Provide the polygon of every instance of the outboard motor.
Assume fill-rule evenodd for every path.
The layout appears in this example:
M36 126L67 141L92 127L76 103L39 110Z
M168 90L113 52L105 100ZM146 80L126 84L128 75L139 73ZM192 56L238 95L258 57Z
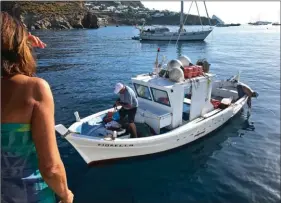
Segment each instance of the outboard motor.
M203 71L204 73L208 73L210 68L210 65L212 64L208 63L209 62L205 59L199 59L196 64L197 65L202 66L203 67Z

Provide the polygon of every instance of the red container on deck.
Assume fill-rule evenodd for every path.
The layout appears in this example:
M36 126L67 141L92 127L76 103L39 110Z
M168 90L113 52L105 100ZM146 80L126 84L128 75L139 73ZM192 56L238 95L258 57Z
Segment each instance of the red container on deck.
M194 77L198 76L199 73L198 68L197 66L192 66L193 70L193 72L192 76Z
M184 69L184 77L187 78L192 78L193 76L193 68L190 66L185 66Z
M197 66L199 71L199 75L198 73L199 76L203 75L203 67L201 66Z

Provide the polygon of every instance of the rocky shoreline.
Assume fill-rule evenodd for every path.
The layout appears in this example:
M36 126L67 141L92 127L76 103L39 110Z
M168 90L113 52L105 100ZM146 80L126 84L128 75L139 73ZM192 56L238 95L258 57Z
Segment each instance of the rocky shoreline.
M30 30L41 29L96 29L101 26L112 25L131 25L142 24L145 20L147 25L151 25L155 24L160 25L178 25L179 21L179 13L172 16L153 17L144 15L142 16L133 11L126 13L103 12L98 10L92 10L87 7L83 1L71 2L51 2L17 1L1 1L1 10L9 13L22 21ZM187 18L186 25L201 25L198 16L191 15ZM201 20L204 25L209 25L209 20L205 17L201 17ZM126 4L133 4L142 5L141 3L131 2L126 2ZM215 20L211 19L213 26L217 23ZM95 3L103 5L99 2L95 2ZM129 6L132 11L134 9L130 6ZM106 2L109 4L114 2ZM141 6L145 9L148 10L148 9Z
M84 7L83 2L21 2L9 1L3 2L2 0L1 5L1 10L9 13L18 19L20 19L26 25L28 29L32 30L37 29L69 29L78 28L76 29L85 28L90 28L95 29L99 28L98 17L94 13L89 11Z

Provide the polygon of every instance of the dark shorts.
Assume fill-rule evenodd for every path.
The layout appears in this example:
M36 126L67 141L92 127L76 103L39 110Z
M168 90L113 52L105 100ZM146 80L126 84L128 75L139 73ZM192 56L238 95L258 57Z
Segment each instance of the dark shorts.
M121 108L119 111L120 118L121 120L125 118L126 115L128 115L128 122L130 123L134 123L135 116L137 111L137 108L127 109Z
M238 99L242 98L245 94L243 90L243 87L241 85L237 85Z

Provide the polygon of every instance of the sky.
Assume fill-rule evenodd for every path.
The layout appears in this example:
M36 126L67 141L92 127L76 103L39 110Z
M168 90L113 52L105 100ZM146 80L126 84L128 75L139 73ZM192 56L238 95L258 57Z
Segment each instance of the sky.
M231 1L207 1L206 4L209 16L210 18L214 14L226 23L238 23L245 24L249 22L254 22L259 20L263 21L280 22L280 1L235 1L237 2ZM143 5L151 9L155 8L157 10L164 10L166 9L171 11L175 11L180 12L180 1L142 1ZM207 16L204 6L203 1L198 1L197 3L199 10L200 16ZM190 7L191 1L184 1L184 12L187 13ZM197 15L197 11L195 3L193 3L191 8L190 13Z

